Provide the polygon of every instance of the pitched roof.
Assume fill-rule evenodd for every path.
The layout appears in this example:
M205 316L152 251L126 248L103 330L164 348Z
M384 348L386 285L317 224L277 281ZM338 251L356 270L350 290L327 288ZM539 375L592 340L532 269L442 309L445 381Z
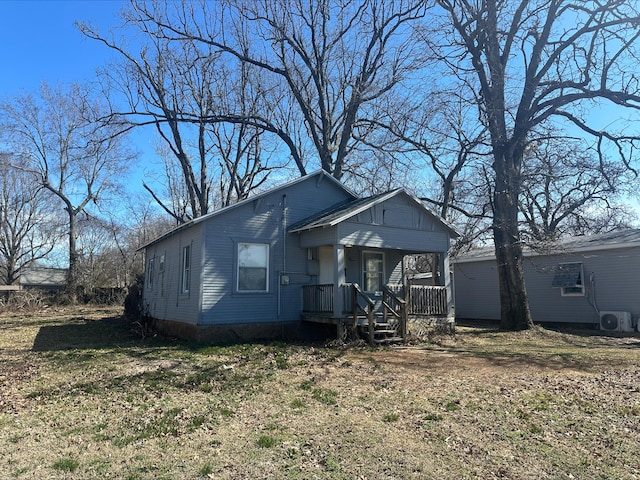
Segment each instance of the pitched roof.
M225 214L248 203L253 202L273 193L290 187L296 184L315 176L322 177L317 180L328 180L338 185L346 192L353 197L357 197L353 192L346 187L331 175L322 169L267 190L259 194L253 195L246 199L194 219L166 232L160 236L138 248L138 251L143 250L177 233L187 229L208 219L220 215Z
M42 267L30 267L22 269L19 282L22 286L40 286L57 287L66 285L68 269Z
M311 230L317 228L321 228L334 226L366 210L391 198L401 195L405 196L437 221L454 237L460 236L457 232L441 218L432 212L418 199L409 193L403 188L401 188L368 197L344 202L295 224L289 227L289 232L294 233Z
M342 202L290 226L289 231L293 233L301 231L335 225L346 219L351 217L369 208L376 203L378 199L382 197L389 198L390 191L373 196Z
M640 246L640 229L629 229L591 235L577 236L562 238L552 242L542 242L536 245L528 246L523 249L524 256L532 257L567 253L608 250ZM494 247L485 247L470 251L458 257L452 260L459 263L488 260L495 258Z

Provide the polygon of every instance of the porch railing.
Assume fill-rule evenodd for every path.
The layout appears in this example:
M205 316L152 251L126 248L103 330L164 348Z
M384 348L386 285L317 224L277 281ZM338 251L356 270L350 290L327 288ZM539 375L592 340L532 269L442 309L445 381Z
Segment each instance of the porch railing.
M372 346L374 346L375 324L375 302L368 297L361 289L357 283L351 284L352 302L351 302L353 310L352 312L353 324L352 328L355 336L358 326L358 319L361 314L367 317L368 335L368 343ZM364 306L359 303L362 299L365 304Z
M410 294L407 300L407 313L411 315L436 315L441 316L448 315L447 289L443 286L410 285ZM308 313L334 313L333 284L322 284L320 285L303 285L303 312ZM341 289L343 296L343 311L350 314L354 310L352 284L343 284ZM393 284L387 286L388 290L398 297L406 299L403 285ZM362 301L362 297L355 297L360 299L365 307L366 302Z
M435 315L440 316L448 314L447 288L443 286L417 285L410 285L410 293L408 297L408 313L412 315ZM404 286L400 284L392 284L387 287L398 296L402 298L407 298L404 294Z
M415 315L436 315L440 316L448 314L447 288L443 286L435 286L411 285L409 299L409 313Z
M333 301L333 284L323 284L319 285L303 285L303 312L322 313L333 313L334 304Z
M390 317L394 317L393 324L396 324L396 329L399 335L403 340L406 339L407 325L407 304L406 299L402 298L402 292L396 292L387 285L383 285L383 299L382 303L383 309L384 322L388 324L390 323Z

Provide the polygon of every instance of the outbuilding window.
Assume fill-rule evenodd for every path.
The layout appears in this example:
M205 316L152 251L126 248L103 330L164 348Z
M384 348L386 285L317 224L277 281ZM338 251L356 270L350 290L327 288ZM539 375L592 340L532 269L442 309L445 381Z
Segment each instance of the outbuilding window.
M237 290L243 292L268 292L269 263L269 244L247 243L238 243L237 262Z
M575 263L563 263L558 265L554 275L552 286L561 288L561 296L584 296L584 280L583 263Z

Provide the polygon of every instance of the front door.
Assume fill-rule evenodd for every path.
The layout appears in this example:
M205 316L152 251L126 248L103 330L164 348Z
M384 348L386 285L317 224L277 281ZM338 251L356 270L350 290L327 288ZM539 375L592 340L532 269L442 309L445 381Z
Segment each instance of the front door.
M384 255L382 252L368 251L363 251L362 255L363 275L363 288L365 292L378 295L381 294L384 283L385 276L384 269Z

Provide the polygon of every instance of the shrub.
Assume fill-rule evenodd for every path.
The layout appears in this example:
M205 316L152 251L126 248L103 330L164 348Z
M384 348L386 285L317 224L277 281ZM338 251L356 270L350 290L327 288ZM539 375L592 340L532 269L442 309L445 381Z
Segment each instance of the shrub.
M141 274L136 276L136 282L129 286L127 294L124 300L124 312L126 317L133 320L138 320L141 318L143 310L142 305L142 295L144 283L144 276Z

